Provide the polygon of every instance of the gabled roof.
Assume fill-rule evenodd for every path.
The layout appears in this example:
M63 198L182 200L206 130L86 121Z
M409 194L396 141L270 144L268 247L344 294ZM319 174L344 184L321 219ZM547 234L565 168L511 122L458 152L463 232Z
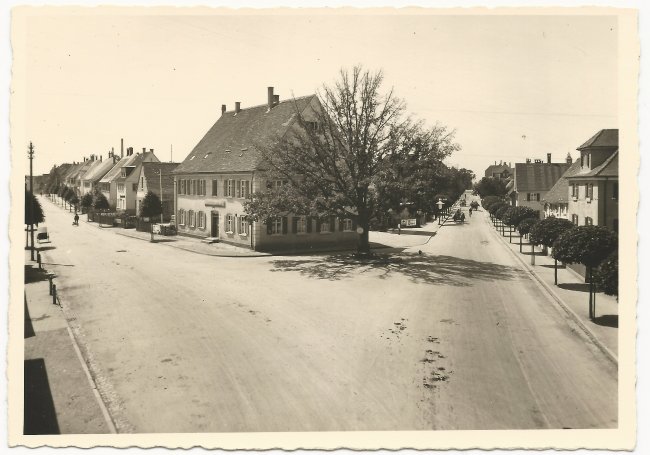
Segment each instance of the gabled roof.
M116 178L120 177L121 171L122 166L126 164L130 160L131 156L127 156L120 159L104 176L100 181L100 183L109 183L113 182Z
M76 172L72 177L76 180L82 178L83 176L93 164L95 162L90 160L85 160Z
M618 129L603 129L590 138L590 139L576 149L581 151L585 149L599 147L614 148L618 148Z
M260 153L254 145L275 140L286 132L296 119L296 111L301 112L315 99L315 95L310 95L305 97L287 100L279 103L269 110L266 104L245 109L241 109L238 114L233 111L225 112L209 130L180 165L175 169L174 174L205 172L238 172L255 170L260 163L261 159Z
M56 167L56 174L62 179L63 179L70 169L72 165L71 163L64 163L59 166Z
M143 160L147 159L151 156L154 156L152 152L145 152L143 153L133 154L128 157L129 159L121 166L122 168L129 167L136 167L141 164ZM131 177L131 173L126 177L122 177L120 171L120 175L119 175L114 179L118 182L126 181L127 178Z
M79 170L84 164L84 162L80 162L78 163L74 163L69 167L67 171L64 175L63 177L66 184L68 180L72 178L77 174Z
M514 187L516 192L529 192L546 191L550 190L553 186L572 164L566 163L515 163L515 170Z
M149 190L160 196L160 186L161 180L159 174L160 171L162 175L162 183L163 197L166 195L172 195L174 190L174 176L173 171L178 167L180 163L146 162L142 164L141 172L141 176L144 176L147 181L147 186Z
M569 185L567 178L579 172L581 167L579 161L577 161L571 165L544 197L543 201L550 203L568 203Z
M601 164L587 173L577 174L570 176L574 178L597 177L618 177L618 150L617 150L611 155Z
M106 161L102 161L96 160L89 170L88 170L81 179L95 183L99 181L115 164L113 160L109 157Z

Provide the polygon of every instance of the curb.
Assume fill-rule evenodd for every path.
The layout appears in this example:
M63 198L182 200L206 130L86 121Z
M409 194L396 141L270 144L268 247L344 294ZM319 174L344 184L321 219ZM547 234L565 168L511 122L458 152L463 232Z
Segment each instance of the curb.
M498 232L493 231L501 241L509 252L516 258L533 277L537 283L541 285L544 289L551 297L583 331L589 339L604 355L613 363L618 367L618 360L616 355L598 339L596 335L588 328L582 320L555 292L537 273L534 269L521 258L516 252L512 250Z
M115 424L101 395L101 394L92 374L89 369L85 358L84 358L77 339L70 325L62 304L60 302L60 308L63 318L65 321L66 329L79 362L98 405L101 411L103 417L108 427L110 434L117 434L117 430Z

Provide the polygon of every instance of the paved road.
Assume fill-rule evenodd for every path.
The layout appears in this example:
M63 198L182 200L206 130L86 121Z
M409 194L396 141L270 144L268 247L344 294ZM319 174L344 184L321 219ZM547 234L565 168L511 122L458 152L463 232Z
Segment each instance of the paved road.
M85 223L72 228L72 215L43 200L54 248L44 254L58 274L59 289L119 432L156 432L565 428L617 427L617 370L566 318L520 266L487 225L484 212L477 213L464 225L447 225L426 245L409 248L383 262L363 266L340 256L244 258L209 257L121 236Z

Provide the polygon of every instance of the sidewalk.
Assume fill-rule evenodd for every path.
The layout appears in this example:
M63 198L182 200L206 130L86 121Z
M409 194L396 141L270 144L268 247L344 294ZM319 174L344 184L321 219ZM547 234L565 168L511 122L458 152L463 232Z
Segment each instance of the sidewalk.
M29 251L25 253L25 292L24 397L24 434L97 434L114 432L110 418L104 414L97 393L86 369L69 328L61 307L53 304L52 296L49 295L49 283L45 272L38 270L38 264L29 260Z
M443 224L439 225L437 219L425 224L419 228L402 228L401 230L393 229L385 232L375 231L370 231L369 236L372 249L381 248L405 248L427 244L437 233L439 229L447 223L454 223L449 220L450 216L443 218Z
M499 233L486 216L486 221L506 245L551 295L583 329L587 334L611 360L617 362L618 354L618 303L615 297L606 295L601 292L596 293L596 316L592 321L588 315L589 285L575 272L558 264L558 285L554 285L554 260L550 255L544 256L540 248L535 248L535 265L531 265L531 245L524 239L522 253L519 253L519 234L514 230L510 244L507 227L505 238Z

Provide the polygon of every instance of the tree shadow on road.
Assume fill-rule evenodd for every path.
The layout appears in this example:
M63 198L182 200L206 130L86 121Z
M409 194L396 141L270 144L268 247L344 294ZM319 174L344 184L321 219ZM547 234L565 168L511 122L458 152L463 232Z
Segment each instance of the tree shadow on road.
M421 255L417 253L404 253L397 255L378 254L374 259L360 260L350 255L331 255L301 259L284 259L272 261L273 272L297 272L301 275L310 278L335 281L369 272L379 272L378 278L384 279L394 275L402 275L417 283L440 284L454 286L469 286L476 280L488 281L509 280L525 276L520 269L488 262L483 262L443 255Z

